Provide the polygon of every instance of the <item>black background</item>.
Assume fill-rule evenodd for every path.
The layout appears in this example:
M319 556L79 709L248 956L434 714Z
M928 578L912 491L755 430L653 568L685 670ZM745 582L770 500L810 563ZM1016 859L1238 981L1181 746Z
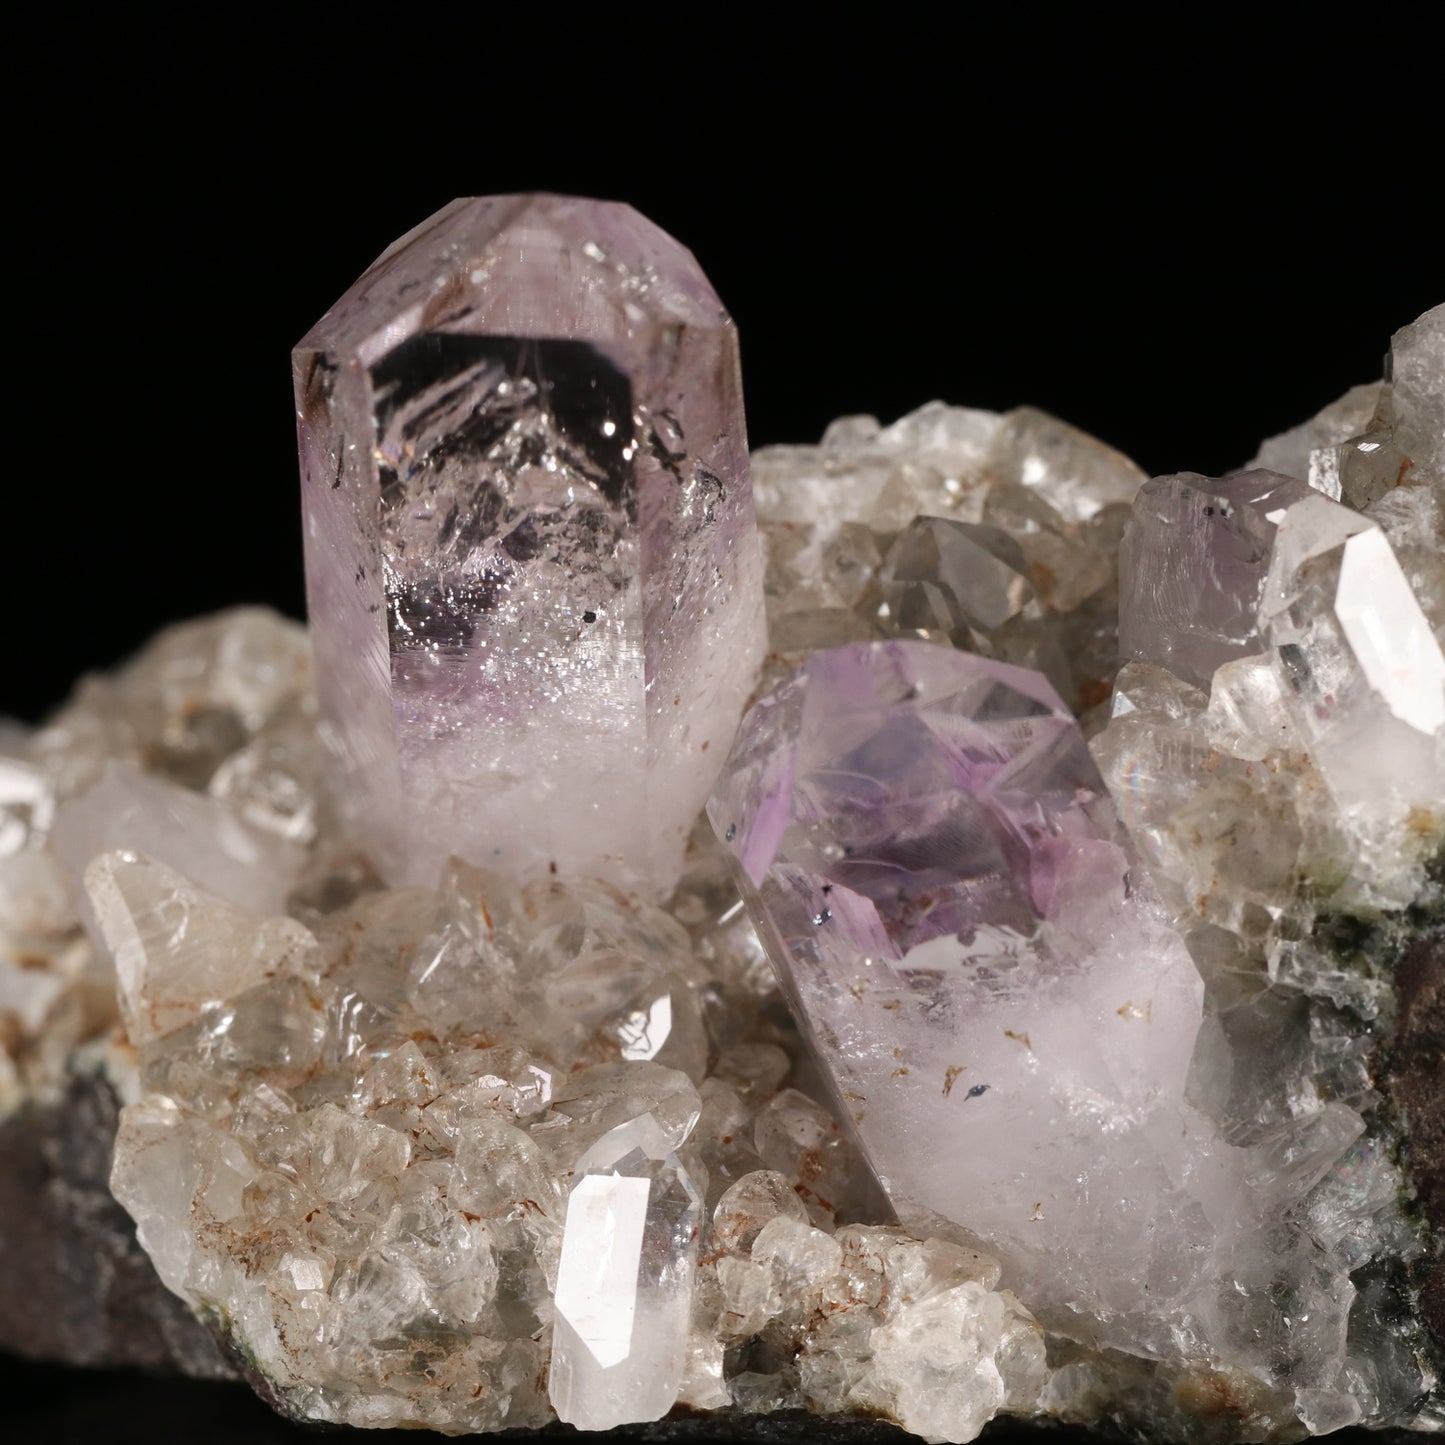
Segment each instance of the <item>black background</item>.
M676 5L509 6L488 2L450 8L414 5L34 7L7 31L8 276L4 333L9 364L2 540L5 650L0 712L34 720L62 699L78 672L118 661L165 622L245 600L303 611L289 348L388 242L457 194L547 189L627 199L692 247L740 325L752 442L814 439L831 416L867 410L887 420L931 398L998 408L1031 401L1125 449L1150 471L1223 471L1354 383L1377 376L1390 333L1441 299L1438 127L1429 73L1441 35L1391 29L1403 16L1359 15L1353 31L1321 31L1317 10L1159 7L1116 22L1091 7L923 11L901 6L807 12ZM61 1438L33 1406L25 1436ZM75 1438L106 1438L95 1421Z
M868 410L887 420L933 397L995 408L1032 401L1122 447L1148 469L1220 471L1248 459L1258 441L1378 372L1390 332L1441 299L1439 177L1423 69L1436 36L1306 32L1305 11L1279 12L1301 32L1266 43L1256 11L1162 9L1113 28L1095 11L954 9L955 30L901 5L841 17L676 5L502 6L49 7L10 37L10 264L4 537L7 664L0 710L32 720L63 697L76 673L120 659L166 621L248 599L303 610L289 348L388 242L457 194L545 188L630 200L693 248L740 325L752 441L814 440L831 416Z

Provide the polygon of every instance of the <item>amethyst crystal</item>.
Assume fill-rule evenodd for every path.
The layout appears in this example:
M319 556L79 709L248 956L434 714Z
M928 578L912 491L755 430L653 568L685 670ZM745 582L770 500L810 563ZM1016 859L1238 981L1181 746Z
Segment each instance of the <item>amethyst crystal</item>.
M1186 681L1205 688L1219 664L1263 650L1258 621L1259 602L1270 563L1276 528L1289 506L1312 494L1304 482L1258 469L1215 479L1187 473L1152 479L1139 490L1120 547L1120 650L1124 656L1164 666Z
M1200 978L1141 871L1075 721L1039 674L930 645L903 642L854 645L818 654L749 714L709 809L797 1012L806 1024L869 1158L905 1225L926 1233L940 1216L979 1235L1011 1268L1010 1281L1036 1308L1097 1315L1102 1339L1135 1346L1152 1326L1128 1317L1143 1278L1160 1306L1180 1311L1206 1278L1207 1242L1193 1222L1178 1233L1163 1226L1172 1211L1186 1217L1205 1138L1183 1099L1186 1069L1203 1010Z
M521 874L556 869L599 874L664 892L679 870L684 840L724 752L762 656L763 610L734 327L691 254L627 206L541 195L457 201L394 244L310 332L295 352L309 603L321 701L339 761L342 811L393 881L430 881L449 853Z

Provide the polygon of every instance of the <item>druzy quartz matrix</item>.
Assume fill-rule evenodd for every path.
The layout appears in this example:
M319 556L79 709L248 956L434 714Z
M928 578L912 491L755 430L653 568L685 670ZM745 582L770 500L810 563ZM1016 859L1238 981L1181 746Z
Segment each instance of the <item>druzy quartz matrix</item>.
M341 793L351 822L392 881L430 881L450 852L517 873L582 870L665 893L677 877L685 838L725 750L754 676L762 645L760 564L753 519L735 329L691 254L627 206L542 195L457 201L393 245L297 346L295 359L309 601L322 710L346 779Z
M929 1441L969 1441L1000 1412L1122 1427L1151 1442L1291 1441L1353 1423L1445 1428L1445 782L1445 308L1395 334L1386 381L1355 388L1228 477L1146 477L1128 458L1052 416L929 405L891 424L843 417L814 445L769 448L745 457L733 331L689 254L627 208L547 196L458 202L394 246L297 350L311 631L251 608L171 628L114 675L89 679L43 728L0 730L0 1343L27 1354L243 1374L279 1409L300 1420L465 1433L567 1421L595 1430L683 1411L889 1419Z

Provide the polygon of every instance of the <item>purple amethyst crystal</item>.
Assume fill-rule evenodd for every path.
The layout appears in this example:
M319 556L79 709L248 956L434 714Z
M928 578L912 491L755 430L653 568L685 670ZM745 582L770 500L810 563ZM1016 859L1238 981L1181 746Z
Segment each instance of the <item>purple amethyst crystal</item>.
M1036 1308L1081 1311L1113 1321L1100 1336L1129 1348L1149 1347L1160 1325L1121 1318L1144 1278L1164 1311L1184 1319L1212 1238L1194 1194L1210 1168L1208 1135L1184 1101L1186 1071L1202 1015L1201 979L1140 869L1076 723L1040 674L932 645L900 642L852 645L820 653L749 713L708 809L715 830L726 843L764 941L878 1176L905 1225L926 1232L942 1217L980 1237L1012 1267L1011 1281Z
M339 795L347 821L393 881L429 881L450 853L518 874L581 871L664 892L679 869L683 845L750 690L763 647L762 597L734 327L691 254L626 205L540 195L457 201L393 245L311 331L294 353L304 504L309 604L322 707L339 762Z

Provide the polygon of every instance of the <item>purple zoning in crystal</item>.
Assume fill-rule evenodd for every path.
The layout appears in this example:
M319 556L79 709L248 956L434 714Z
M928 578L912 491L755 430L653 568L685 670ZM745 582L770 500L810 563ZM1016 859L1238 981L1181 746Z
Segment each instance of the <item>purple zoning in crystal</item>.
M1173 1239L1161 1223L1172 1214L1193 1214L1199 1123L1184 1103L1185 1077L1202 1013L1202 982L1135 858L1076 722L1040 674L925 643L855 644L811 656L801 671L751 710L709 806L710 821L730 852L764 941L878 1176L905 1225L926 1232L942 1217L980 1236L1012 1266L1011 1283L1038 1309L1080 1310L1109 1319L1148 1281L1163 1314L1201 1288L1201 1238ZM1100 1337L1128 1347L1152 1347L1159 1320L1100 1328Z
M542 195L457 201L393 245L312 330L294 352L309 598L321 703L339 765L338 794L346 819L392 881L429 881L450 853L515 873L581 871L664 892L679 869L683 844L749 693L763 646L761 586L734 327L692 255L628 206Z
M1189 683L1207 688L1216 668L1225 662L1262 651L1258 612L1278 524L1289 507L1312 493L1306 483L1263 469L1214 478L1188 473L1155 478L1140 488L1120 545L1119 637L1122 656L1162 666Z

